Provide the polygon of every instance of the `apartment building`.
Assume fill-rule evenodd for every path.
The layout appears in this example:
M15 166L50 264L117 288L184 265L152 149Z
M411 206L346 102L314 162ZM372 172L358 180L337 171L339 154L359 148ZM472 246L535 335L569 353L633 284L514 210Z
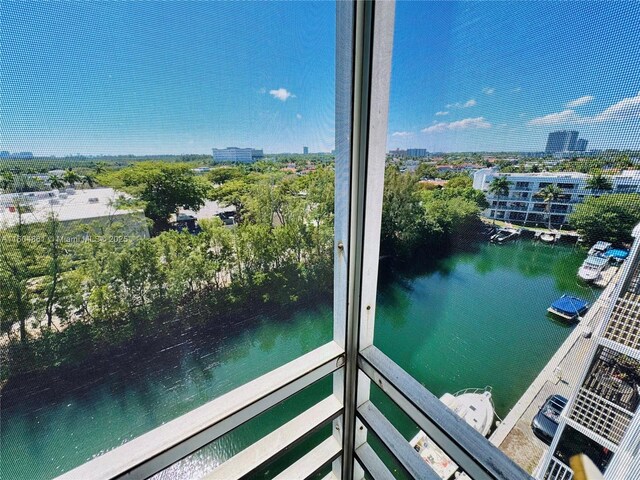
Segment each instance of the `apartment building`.
M638 193L640 189L640 171L628 170L610 177L612 184L612 190L602 191L597 191L587 188L588 174L573 172L515 173L499 173L496 169L486 168L474 172L473 183L474 188L485 192L490 206L484 213L487 218L502 220L524 225L548 224L550 214L552 225L558 227L568 223L568 217L576 205L583 202L589 196L613 193ZM554 185L562 189L562 193L549 207L537 193L548 185ZM496 195L489 191L492 181L499 177L506 177L509 182L509 190L507 195Z
M635 240L629 257L625 264L618 284L596 333L597 337L584 365L581 380L572 395L560 418L557 431L549 449L538 468L538 478L547 480L572 480L573 473L567 464L570 457L578 453L585 453L605 474L605 480L615 480L640 478L640 464L636 458L640 443L640 415L637 410L640 400L640 224L632 232Z

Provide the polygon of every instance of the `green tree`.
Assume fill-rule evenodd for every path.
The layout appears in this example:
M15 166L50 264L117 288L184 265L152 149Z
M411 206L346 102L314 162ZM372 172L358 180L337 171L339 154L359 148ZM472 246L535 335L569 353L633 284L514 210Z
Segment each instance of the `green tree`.
M415 252L423 238L424 230L424 212L420 200L420 190L415 176L408 173L400 173L396 167L388 167L385 172L385 180L383 202L381 232L381 254L402 257L408 257Z
M421 179L434 179L439 177L439 173L437 169L434 165L425 162L421 162L418 166L416 170L416 175Z
M75 172L72 168L68 168L65 172L62 177L63 181L65 181L71 188L75 188L75 184L81 182L82 178L82 177Z
M555 185L551 184L546 186L536 193L536 196L541 198L546 205L545 209L547 213L548 219L548 228L551 229L551 211L552 203L557 201L561 196L563 192L562 189Z
M46 257L48 265L47 270L47 284L45 290L45 312L48 328L51 328L56 305L60 299L60 289L59 285L62 272L62 263L64 260L64 252L62 246L61 226L59 221L53 213L49 215L45 227L44 244L42 245L46 251Z
M107 162L104 162L100 161L95 164L95 173L96 175L101 174L106 172L109 165Z
M81 183L90 187L88 188L92 188L96 185L96 181L95 177L89 174L88 174L81 177Z
M584 203L577 205L569 218L570 223L585 239L589 244L598 241L605 241L613 243L632 242L632 230L640 221L640 194L611 194L605 196L587 198Z
M195 210L199 210L204 204L209 192L209 186L205 180L196 176L188 165L179 163L151 162L141 162L116 172L104 175L99 178L100 183L123 189L145 203L145 215L153 221L153 229L156 234L169 228L169 219L172 214L178 214L180 208Z
M48 182L51 189L61 189L65 187L65 183L58 176L54 175L50 175L48 178L47 182Z
M504 176L500 176L495 178L490 184L488 190L489 192L497 197L497 206L499 204L501 197L507 197L509 194L511 182ZM495 226L495 218L497 214L497 207L496 212L493 217L493 223Z
M447 181L446 188L465 188L472 187L473 181L471 177L467 175L458 175Z
M12 173L7 171L3 171L0 175L0 187L4 192L8 193L11 191L15 181Z
M592 190L594 194L598 194L606 191L610 191L613 189L613 185L610 179L606 176L599 172L598 172L591 175L587 181L586 188Z
M241 167L237 166L222 166L220 167L214 168L209 172L207 176L210 181L215 184L222 184L230 180L236 179L242 177L244 173Z
M23 217L24 207L16 203L17 221L15 226L9 229L0 230L0 286L0 317L2 321L2 330L9 334L13 325L17 323L19 325L20 341L25 344L28 338L26 324L32 313L32 293L28 283L32 276L31 267L34 263L34 242L29 242L28 230Z

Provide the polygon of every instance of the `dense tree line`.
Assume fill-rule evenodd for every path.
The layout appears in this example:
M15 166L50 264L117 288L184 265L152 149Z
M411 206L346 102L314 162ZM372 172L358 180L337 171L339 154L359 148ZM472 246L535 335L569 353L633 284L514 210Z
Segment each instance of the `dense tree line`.
M270 306L287 306L314 298L330 299L333 277L334 172L332 165L315 165L303 175L292 174L276 162L261 162L248 166L218 166L207 175L197 177L188 166L178 163L143 162L120 169L103 168L96 176L100 183L125 191L131 197L120 200L121 207L143 209L151 227L151 237L133 234L130 215L118 215L91 223L64 225L52 214L46 222L27 224L19 214L17 224L0 232L0 326L3 336L2 380L58 366L77 365L97 356L107 356L116 349L137 348L145 342L161 340L194 328L205 328L230 320L231 329L237 319ZM487 206L483 193L473 190L469 177L454 177L444 189L428 190L415 174L401 173L394 166L386 170L382 228L382 254L407 259L447 243L451 237L478 221L479 212ZM217 218L200 221L201 232L195 235L170 229L172 217L182 208L198 209L209 198L235 209L236 227L228 228Z
M171 230L158 231L150 239L130 234L127 217L118 215L105 221L69 227L51 216L46 223L27 224L19 219L17 225L0 231L0 316L3 339L2 380L55 366L80 363L95 355L108 355L113 349L136 345L150 338L168 337L186 329L203 327L244 311L253 314L262 306L288 305L311 298L328 296L332 289L333 211L333 170L327 166L300 178L267 171L242 174L242 190L238 195L243 221L234 228L225 227L218 218L200 221L202 231L197 235ZM148 208L145 193L150 186L163 184L156 171L144 180L129 176L130 186L138 191L138 199ZM187 176L194 184L185 188L202 187L201 180ZM136 166L140 175L153 169L148 165ZM212 186L207 195L219 189ZM184 208L184 197L177 202Z

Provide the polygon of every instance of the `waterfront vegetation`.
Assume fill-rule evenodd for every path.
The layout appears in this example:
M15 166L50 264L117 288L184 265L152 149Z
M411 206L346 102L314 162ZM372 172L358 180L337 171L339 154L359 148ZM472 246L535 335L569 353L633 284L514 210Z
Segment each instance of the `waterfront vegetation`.
M234 324L247 313L316 301L329 302L332 289L334 197L333 163L292 156L276 161L262 161L250 165L218 166L201 176L193 172L193 163L152 161L132 162L126 165L100 164L90 171L67 170L60 180L65 186L77 184L88 178L96 185L109 186L128 195L117 202L121 209L144 211L151 236L139 236L130 225L133 215L115 215L99 222L62 224L53 214L43 223L26 223L27 206L17 205L17 224L0 231L0 327L2 334L1 382L61 368L73 368L88 360L107 361L114 353L139 348L141 344L167 342L177 333L196 332L228 325L230 330L241 328ZM480 214L488 205L483 193L473 189L470 177L464 174L453 175L442 189L420 181L424 172L402 172L393 164L386 169L381 238L381 255L400 265L447 256L448 250L483 230ZM571 223L590 243L597 240L628 243L632 227L640 220L640 195L612 194L587 199L570 217ZM236 227L230 228L217 218L201 220L199 235L171 230L170 219L182 208L197 210L209 199L234 209ZM606 190L606 179L595 178L591 188ZM509 185L495 185L495 190L507 195ZM547 204L552 192L540 192Z
M149 220L150 238L131 234L130 215L116 215L103 221L80 224L61 223L53 214L44 223L27 223L20 205L17 224L0 231L0 327L2 331L2 381L59 368L71 368L87 361L108 361L116 353L138 348L145 343L166 341L187 330L196 332L226 324L233 330L235 320L256 309L292 305L314 299L329 301L332 288L333 257L334 167L328 163L305 164L305 175L292 174L281 162L261 162L248 166L228 166L215 168L204 177L194 174L189 163L137 162L122 168L107 167L94 174L98 183L126 192L131 198L122 201L123 209L142 208ZM460 176L443 189L427 190L419 182L419 177L390 167L386 173L381 254L404 260L435 251L463 230L479 225L479 213L486 205L483 193L473 190L469 177ZM235 207L236 227L228 228L217 218L199 221L202 231L196 235L169 229L169 219L182 208L198 209L207 198ZM66 184L79 181L77 176L66 175Z
M569 218L570 223L584 238L589 245L600 240L618 244L628 243L632 241L632 230L640 221L640 194L609 194L608 195L589 197L582 204L578 204Z

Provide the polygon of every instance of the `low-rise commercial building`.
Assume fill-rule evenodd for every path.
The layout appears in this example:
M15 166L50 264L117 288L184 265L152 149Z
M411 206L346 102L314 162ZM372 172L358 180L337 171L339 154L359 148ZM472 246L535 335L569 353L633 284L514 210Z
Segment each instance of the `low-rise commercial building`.
M149 235L148 226L148 221L141 210L118 209L116 205L118 198L127 195L112 188L94 188L96 189L77 190L71 189L21 193L4 194L0 195L0 229L7 228L17 225L20 221L25 224L46 222L52 214L64 225L69 227L96 222L107 223L119 222L127 234L145 237ZM21 216L17 210L21 208Z
M485 192L490 206L484 213L487 218L502 220L524 225L547 224L551 215L551 224L557 227L566 224L569 216L577 204L582 203L588 196L601 195L613 193L640 193L640 171L628 170L616 175L611 176L612 190L598 191L588 188L588 181L591 175L575 172L513 173L500 173L496 169L486 168L474 172L473 183L474 188ZM562 194L549 205L537 194L548 185L554 185L562 190ZM500 195L490 192L490 185L497 177L505 177L509 183L508 194Z
M254 162L264 157L263 149L228 147L224 149L212 148L213 161L216 162L249 163Z

